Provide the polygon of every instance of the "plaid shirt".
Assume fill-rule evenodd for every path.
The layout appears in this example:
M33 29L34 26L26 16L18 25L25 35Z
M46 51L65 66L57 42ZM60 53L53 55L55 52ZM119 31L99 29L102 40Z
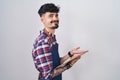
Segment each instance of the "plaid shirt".
M43 30L39 32L41 33L40 34L36 39L33 45L33 47L32 54L35 66L36 67L38 71L42 73L42 77L46 78L44 79L46 80L50 80L48 79L52 78L53 71L51 70L53 70L53 66L52 55L51 50L52 44L55 44L56 43L55 34L54 37L52 37L47 34L46 34L44 30Z

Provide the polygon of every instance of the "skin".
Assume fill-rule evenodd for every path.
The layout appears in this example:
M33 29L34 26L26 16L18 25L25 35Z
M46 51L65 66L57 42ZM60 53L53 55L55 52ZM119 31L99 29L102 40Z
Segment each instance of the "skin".
M45 29L50 33L54 34L56 29L53 29L57 26L55 25L59 25L59 18L58 13L54 12L46 12L46 13L42 15L40 19L43 24ZM62 63L63 63L69 58L70 58L68 54L66 55L62 57L61 56L61 65L54 69L53 72L53 73L52 77L54 77L60 74L66 70L68 69L64 66L66 65L62 65ZM77 57L70 62L72 67L81 57L81 56L87 52L89 51L87 50L81 50L80 47L78 47L74 49L73 48L70 52L72 56L73 54L73 58L75 54L79 54L78 57Z

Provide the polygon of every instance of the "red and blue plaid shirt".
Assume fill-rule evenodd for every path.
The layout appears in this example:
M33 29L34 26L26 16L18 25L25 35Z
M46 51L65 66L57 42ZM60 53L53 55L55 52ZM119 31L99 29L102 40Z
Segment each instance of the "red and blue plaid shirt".
M42 73L42 77L45 77L46 80L50 77L52 77L53 71L52 72L53 68L53 64L52 57L51 48L52 44L55 44L56 43L55 34L53 37L49 35L45 32L45 28L44 30L40 31L40 34L36 39L33 45L33 47L32 54L35 66L40 73Z

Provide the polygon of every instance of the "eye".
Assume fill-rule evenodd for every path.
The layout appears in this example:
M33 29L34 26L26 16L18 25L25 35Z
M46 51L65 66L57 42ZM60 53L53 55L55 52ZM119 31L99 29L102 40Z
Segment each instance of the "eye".
M52 18L53 16L53 14L50 14L49 17Z
M58 17L58 14L54 15L57 17Z

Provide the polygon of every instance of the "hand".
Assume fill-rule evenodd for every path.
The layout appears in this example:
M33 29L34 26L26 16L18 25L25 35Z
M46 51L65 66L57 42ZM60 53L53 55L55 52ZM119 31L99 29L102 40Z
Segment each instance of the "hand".
M70 65L73 66L81 57L82 56L78 56L78 57L74 59L71 61L70 60Z
M72 59L70 62L71 67L72 66L80 59L82 55L88 52L88 50L80 50L80 47L78 47L70 51L71 55L74 55L70 58Z
M82 55L86 53L87 52L89 51L87 50L80 50L80 47L78 47L70 51L71 55L78 54L81 56Z

